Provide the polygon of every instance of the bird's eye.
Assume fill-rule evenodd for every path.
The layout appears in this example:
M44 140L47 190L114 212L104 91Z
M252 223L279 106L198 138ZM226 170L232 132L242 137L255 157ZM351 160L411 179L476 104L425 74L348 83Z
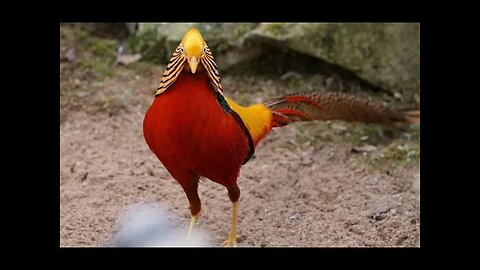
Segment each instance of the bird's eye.
M182 47L180 47L180 52L183 53L184 53L184 48Z
M204 47L203 50L204 53L207 53L207 47Z

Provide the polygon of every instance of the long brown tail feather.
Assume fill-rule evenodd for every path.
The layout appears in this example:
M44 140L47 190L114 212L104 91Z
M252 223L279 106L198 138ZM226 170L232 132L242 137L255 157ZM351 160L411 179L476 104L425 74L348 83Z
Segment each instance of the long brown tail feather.
M273 126L282 126L292 122L302 121L325 120L341 120L353 122L377 123L390 126L398 122L415 123L419 123L420 117L420 110L410 111L399 111L388 108L372 101L344 93L336 92L305 92L301 93L297 93L271 99L263 103L273 111Z

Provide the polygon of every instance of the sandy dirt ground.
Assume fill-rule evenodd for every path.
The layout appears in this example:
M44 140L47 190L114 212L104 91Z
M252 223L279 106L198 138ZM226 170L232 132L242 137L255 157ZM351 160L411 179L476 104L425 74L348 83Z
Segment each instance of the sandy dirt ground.
M242 168L238 182L241 192L238 232L238 245L242 247L337 247L420 246L420 229L419 164L407 166L393 166L386 172L377 171L367 163L359 163L359 154L350 150L361 142L335 142L327 138L317 146L302 143L300 129L304 124L300 123L275 130L257 149L254 158ZM186 233L189 221L188 203L183 191L148 148L142 135L142 123L144 114L153 99L150 91L156 87L161 71L160 67L150 76L138 76L128 72L95 84L95 88L86 93L79 91L81 96L93 95L94 99L102 100L110 94L128 100L114 113L108 110L71 109L61 123L60 130L61 156L60 187L60 246L109 246L118 229L120 216L132 205L143 202L161 204L170 215L170 220ZM210 181L200 182L199 192L202 202L201 220L195 229L206 234L212 245L218 246L227 238L230 220L230 204L225 188ZM395 138L378 146L378 152L395 142ZM259 100L261 89L254 89L258 95L250 100ZM332 127L335 123L317 123ZM351 124L339 123L349 128ZM228 78L225 87L228 92Z

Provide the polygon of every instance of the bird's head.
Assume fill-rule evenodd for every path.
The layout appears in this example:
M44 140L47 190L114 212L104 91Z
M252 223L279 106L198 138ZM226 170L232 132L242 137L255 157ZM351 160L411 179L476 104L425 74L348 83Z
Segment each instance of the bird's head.
M213 56L210 50L202 36L198 30L192 27L185 35L173 54L167 66L160 84L156 92L156 96L166 91L168 87L174 83L182 71L194 74L199 71L205 69L211 84L215 91L222 95L223 92L219 73Z
M190 71L193 73L195 73L201 58L202 58L207 51L207 45L199 31L195 28L191 28L185 35L182 40L180 44L180 49L184 56L186 57Z

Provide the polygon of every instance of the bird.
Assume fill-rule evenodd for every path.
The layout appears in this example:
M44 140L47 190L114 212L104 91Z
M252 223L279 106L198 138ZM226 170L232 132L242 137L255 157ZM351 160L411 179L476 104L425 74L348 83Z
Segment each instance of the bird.
M198 221L201 209L201 201L198 194L199 181L208 179L225 187L231 203L231 219L228 237L222 246L231 247L237 246L237 230L240 191L237 181L241 167L249 161L258 145L273 129L282 127L295 122L321 120L339 120L381 124L389 126L399 123L419 123L419 111L398 111L359 97L341 92L315 91L294 93L269 99L264 102L247 106L242 106L224 94L218 69L212 53L200 32L194 27L188 30L170 58L150 106L146 111L143 122L143 132L146 143L173 178L180 184L187 198L191 216L187 234L187 239L191 234L194 226Z

